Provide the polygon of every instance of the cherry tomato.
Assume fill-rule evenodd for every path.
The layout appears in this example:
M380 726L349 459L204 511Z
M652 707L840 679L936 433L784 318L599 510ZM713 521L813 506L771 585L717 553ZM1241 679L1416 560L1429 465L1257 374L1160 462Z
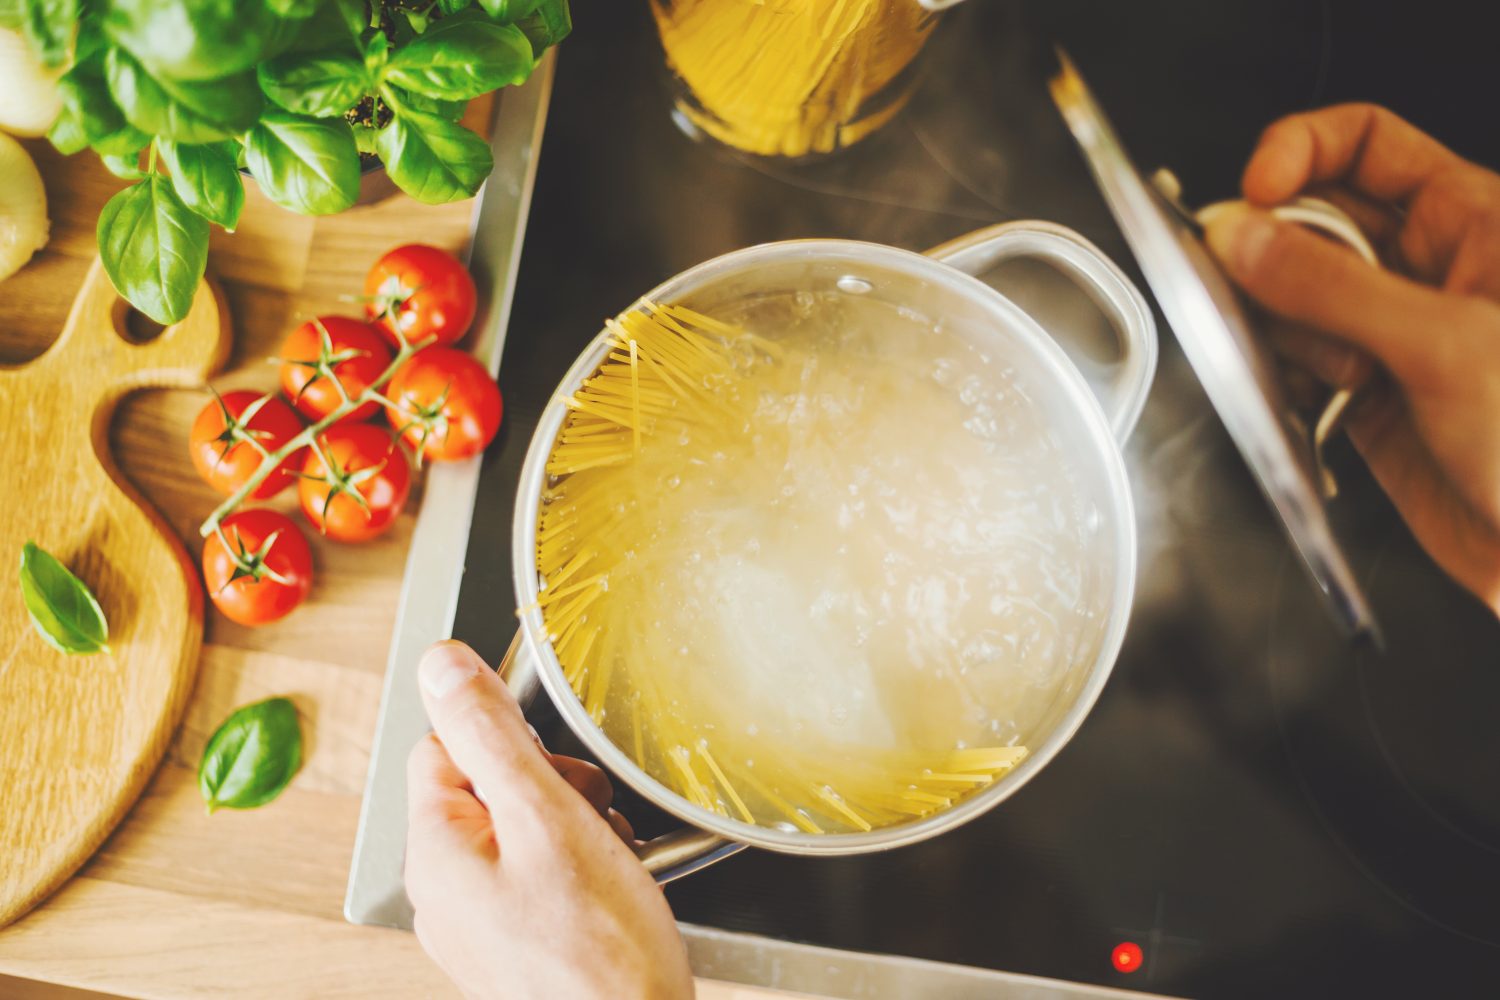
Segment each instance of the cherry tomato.
M306 517L326 535L340 541L362 541L375 537L392 527L409 494L411 478L407 457L385 429L369 424L338 424L321 434L319 444L330 465L325 465L317 450L310 449L299 485L299 499Z
M473 321L476 307L476 287L467 270L451 254L431 246L412 244L393 249L378 260L367 275L365 283L366 310L382 327L393 346L399 343L393 331L398 328L409 343L433 346L450 345L460 340Z
M205 405L194 420L189 436L190 456L199 474L212 488L225 495L233 494L260 466L263 456L251 439L267 452L274 452L296 436L304 427L293 408L279 397L241 390L230 392ZM303 457L299 451L289 456L250 494L252 499L268 499L292 483Z
M239 511L224 519L219 531L206 540L202 557L204 581L213 603L225 616L242 625L253 626L277 620L292 612L307 596L312 586L312 558L307 539L288 516L265 508Z
M465 352L452 348L428 348L418 351L396 371L385 393L395 405L386 407L387 419L413 449L435 461L460 460L479 453L494 439L502 418L502 399L498 387L481 364Z
M292 331L282 343L280 375L283 390L299 411L314 421L324 417L344 402L334 378L351 398L367 389L389 366L392 354L381 333L372 325L357 319L339 316L324 316L303 324ZM372 401L362 404L339 423L365 421L377 412L378 404Z

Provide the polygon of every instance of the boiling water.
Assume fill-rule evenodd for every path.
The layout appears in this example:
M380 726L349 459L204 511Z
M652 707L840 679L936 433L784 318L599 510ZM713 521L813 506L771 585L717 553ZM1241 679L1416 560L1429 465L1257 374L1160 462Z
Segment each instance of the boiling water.
M603 471L589 487L611 490L630 517L612 536L619 558L608 579L609 628L619 632L605 654L620 660L603 706L602 728L659 779L680 791L684 776L657 744L702 747L722 766L752 777L732 783L756 822L786 826L788 804L822 830L851 829L835 809L815 810L827 792L854 803L858 790L936 769L954 749L1022 745L1053 706L1071 666L1096 652L1107 576L1098 506L1083 488L1071 454L999 344L982 345L911 312L852 296L803 295L748 306L742 316L722 316L781 346L779 359L745 348L731 376L715 387L735 418L646 436L634 462ZM875 810L874 825L900 818Z

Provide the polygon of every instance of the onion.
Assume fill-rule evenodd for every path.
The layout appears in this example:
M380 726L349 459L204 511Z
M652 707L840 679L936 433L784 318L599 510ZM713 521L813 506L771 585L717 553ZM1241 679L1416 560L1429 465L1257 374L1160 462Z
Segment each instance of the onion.
M46 133L59 113L61 101L56 82L63 70L49 70L43 67L22 36L12 30L0 29L0 129L17 136L38 137Z
M27 262L34 252L46 244L50 230L46 211L46 196L41 177L29 154L15 139L0 132L0 282L11 276Z

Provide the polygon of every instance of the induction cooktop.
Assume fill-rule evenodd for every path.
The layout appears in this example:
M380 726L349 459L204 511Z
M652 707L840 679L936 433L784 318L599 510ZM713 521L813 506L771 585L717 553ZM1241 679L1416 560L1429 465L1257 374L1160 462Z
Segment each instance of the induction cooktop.
M1157 384L1126 454L1140 519L1141 568L1133 622L1110 685L1072 743L1028 787L976 822L924 844L859 858L796 858L749 850L667 887L680 921L815 945L1152 992L1207 997L1500 996L1500 622L1433 567L1347 445L1332 452L1341 491L1330 516L1386 635L1384 652L1350 648L1324 613L1283 534L1172 338L1164 337ZM833 160L792 166L755 160L687 139L671 125L658 50L644 3L579 4L576 33L562 50L501 370L507 425L483 467L453 633L498 662L514 631L508 528L518 470L533 427L556 382L605 318L680 269L733 248L786 237L847 237L923 249L998 220L1044 218L1079 229L1145 284L1044 88L1054 41L1077 59L1141 167L1172 164L1195 203L1229 196L1259 128L1281 114L1354 96L1384 101L1491 166L1500 160L1500 139L1448 95L1495 93L1495 72L1462 26L1469 4L1427 3L1420 24L1406 6L1383 0L1131 0L969 0L941 25L914 103L883 132ZM1086 376L1104 378L1114 341L1102 317L1045 266L1007 265L987 279L1064 337ZM543 697L527 713L552 750L582 752ZM673 824L617 785L620 807L646 836ZM919 995L846 977L843 996Z

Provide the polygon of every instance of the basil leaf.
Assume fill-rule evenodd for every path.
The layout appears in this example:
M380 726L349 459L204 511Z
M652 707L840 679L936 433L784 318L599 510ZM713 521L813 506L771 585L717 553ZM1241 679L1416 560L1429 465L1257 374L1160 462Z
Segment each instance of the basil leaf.
M517 27L525 34L533 48L535 56L539 59L546 49L561 42L573 29L567 0L542 0L533 13L515 22Z
M135 54L159 78L187 81L211 80L251 70L296 36L297 22L278 15L267 3L249 0L112 0L104 6L104 27L112 39Z
M488 144L475 133L439 116L407 108L397 109L395 119L379 134L378 145L380 155L392 180L410 196L425 203L440 204L473 196L493 168L493 158Z
M276 111L267 113L246 138L247 163L263 192L276 203L303 214L316 215L337 213L351 207L358 195L360 172L358 150L349 123L341 119L317 119Z
M112 46L105 55L105 72L114 96L129 122L146 133L190 143L203 143L231 137L251 127L260 115L263 102L253 73L247 72L207 82L180 81L164 77L153 77L140 62L124 49Z
M358 102L372 85L361 59L343 52L321 52L283 55L260 65L258 72L259 85L264 94L279 106L289 111L319 117L340 116Z
M460 22L442 21L429 31L395 52L384 71L384 80L399 87L431 97L450 100L467 100L506 85L525 81L535 64L531 44L517 27L482 21L464 20Z
M167 139L158 139L155 146L170 172L173 189L187 207L209 221L231 232L236 228L245 199L243 182L235 162L239 145L229 140L212 144L179 144Z
M209 223L186 207L163 175L153 173L142 181L115 194L104 207L98 222L98 241L102 263L115 288L138 309L164 325L179 321L187 313L206 266Z
M104 165L114 176L127 180L138 180L146 176L146 172L140 168L139 159L139 151L129 154L100 154L100 158Z
M420 35L426 32L431 22L428 12L410 9L402 9L398 12L403 15L412 33L416 35Z
M71 155L89 147L88 139L84 131L81 118L77 111L64 103L46 136L57 150L65 155Z
M75 65L97 54L102 57L103 51L109 46L110 42L97 17L81 17L74 43L72 58Z
M378 81L383 72L389 57L391 47L384 31L377 31L363 44L363 58L367 74L372 81Z
M314 13L319 6L321 0L266 0L268 6L272 12L280 16L297 19L306 17Z
M351 37L357 40L361 37L370 20L369 11L365 0L334 0L333 6Z
M365 0L353 0L349 5L342 0L321 0L314 7L310 15L304 18L283 18L280 22L282 26L261 61L280 55L291 53L306 53L335 50L355 51L370 19ZM346 15L357 7L358 26L352 29L346 20Z
M378 147L380 130L367 123L352 123L351 128L354 135L357 149L362 156L378 156Z
M58 80L58 90L63 105L54 133L48 133L61 152L70 153L82 148L76 142L81 134L84 146L90 146L102 154L127 155L143 148L149 141L149 137L127 122L124 115L111 96L104 72L104 55L97 51L83 58Z
M25 35L37 55L45 66L59 66L66 60L72 40L75 25L79 19L78 0L25 0L22 27Z
M101 155L126 155L144 148L152 141L149 136L127 123L122 129L91 141L90 146Z
M427 97L413 92L397 90L401 106L433 114L453 122L458 122L462 117L468 105L468 101L456 100L445 100Z
M33 626L48 643L63 653L82 653L109 652L107 623L102 610L89 588L55 558L28 540L23 546L20 564L20 584L24 603Z
M222 807L246 809L259 807L275 799L287 786L301 765L302 737L295 705L285 697L274 697L238 709L226 719L209 739L199 766L199 789L210 813Z
M508 22L512 22L531 13L537 5L538 0L479 0L481 6L491 17Z
M438 5L440 11L445 15L452 15L465 8L469 5L470 0L439 0Z

